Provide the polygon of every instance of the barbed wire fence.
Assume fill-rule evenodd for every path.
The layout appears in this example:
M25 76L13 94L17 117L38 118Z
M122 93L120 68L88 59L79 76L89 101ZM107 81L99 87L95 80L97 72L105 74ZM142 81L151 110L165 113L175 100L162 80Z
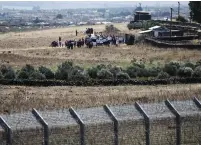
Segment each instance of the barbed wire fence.
M201 144L201 125L200 121L201 117L201 103L196 97L191 100L181 101L173 101L167 100L157 103L146 103L136 102L132 105L127 105L115 106L105 105L101 107L80 109L73 108L49 111L42 111L34 109L30 112L7 114L0 115L0 145L79 145L153 145L180 145L184 144L189 145L196 144Z

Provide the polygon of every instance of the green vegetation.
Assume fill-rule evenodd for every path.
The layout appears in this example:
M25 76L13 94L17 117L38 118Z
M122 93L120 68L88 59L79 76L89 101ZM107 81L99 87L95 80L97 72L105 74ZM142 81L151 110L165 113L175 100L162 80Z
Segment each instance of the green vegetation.
M146 30L150 28L151 27L158 25L160 26L161 24L159 22L152 20L148 20L146 21L136 22L128 24L127 27L129 30L135 29L139 29Z
M201 77L201 61L197 61L195 64L191 62L180 62L172 61L160 66L156 64L146 64L142 61L138 62L134 60L129 65L124 67L108 65L100 64L86 69L79 66L75 65L71 62L67 61L59 65L58 65L57 69L55 73L50 69L43 66L38 67L40 68L35 68L31 65L27 65L21 68L20 70L14 71L14 69L9 66L5 65L0 65L0 79L23 80L55 80L76 81L84 81L92 79L102 79L100 80L108 79L112 80L121 79L126 80L130 79L147 80L154 78L160 79L164 79L174 77L188 78L191 77Z
M63 19L63 15L59 14L56 16L56 19Z
M187 22L189 21L187 20L182 16L178 16L176 20L177 21L186 23Z
M201 23L201 16L200 18L201 14L201 10L200 12L201 8L201 1L190 1L189 4L190 12L190 16L191 16L193 21L195 21L199 23Z

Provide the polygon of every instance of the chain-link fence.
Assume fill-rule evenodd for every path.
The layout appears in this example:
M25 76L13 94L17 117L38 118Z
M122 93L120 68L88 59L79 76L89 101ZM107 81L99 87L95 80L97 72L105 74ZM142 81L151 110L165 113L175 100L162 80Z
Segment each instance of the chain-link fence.
M106 105L102 107L93 108L77 109L72 108L52 111L40 111L35 109L31 112L2 115L0 117L0 145L42 145L40 144L49 145L159 145L196 145L201 144L201 102L195 98L193 100L181 101L171 101L167 100L163 102L142 104L137 102L133 105L111 106Z

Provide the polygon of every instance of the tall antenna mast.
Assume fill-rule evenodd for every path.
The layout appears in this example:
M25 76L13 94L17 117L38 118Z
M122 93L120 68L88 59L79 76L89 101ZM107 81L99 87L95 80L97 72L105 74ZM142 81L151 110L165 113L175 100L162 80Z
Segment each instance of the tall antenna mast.
M178 2L178 18L180 15L180 2Z

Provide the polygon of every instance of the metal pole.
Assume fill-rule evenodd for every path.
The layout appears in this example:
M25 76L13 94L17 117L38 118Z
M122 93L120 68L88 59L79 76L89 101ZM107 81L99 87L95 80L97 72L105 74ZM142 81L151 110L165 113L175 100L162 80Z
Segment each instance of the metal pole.
M6 134L6 145L12 145L12 132L11 128L1 116L0 117L0 127L1 125L4 130L5 130Z
M180 2L178 2L178 18L180 15Z
M171 7L171 16L170 29L170 39L172 36L172 11L173 9Z
M39 121L39 123L43 126L44 132L44 145L49 145L49 131L48 124L39 113L34 107L32 110L32 114L33 114L37 121Z
M135 107L140 113L141 114L143 115L145 122L145 128L146 132L145 130L146 140L146 145L150 145L151 144L150 141L150 119L148 115L144 110L141 105L137 102L135 103Z
M80 126L80 145L85 145L85 126L83 121L74 109L73 107L70 107L69 111L71 115L77 122Z
M173 105L168 99L167 101L166 99L165 104L171 112L175 115L176 119L176 145L181 145L181 117L179 113Z
M104 109L109 116L111 118L114 123L114 145L118 145L119 144L118 139L118 121L111 109L110 109L108 105L104 105Z

